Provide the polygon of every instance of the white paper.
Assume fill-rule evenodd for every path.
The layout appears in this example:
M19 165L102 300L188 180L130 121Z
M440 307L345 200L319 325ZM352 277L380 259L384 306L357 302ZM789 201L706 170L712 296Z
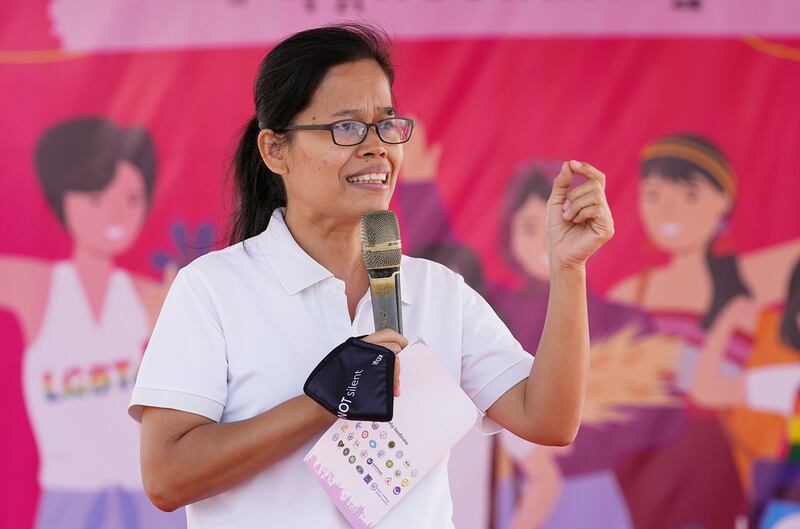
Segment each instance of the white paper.
M448 372L436 354L419 338L401 352L401 395L394 400L393 420L387 423L337 420L316 443L304 460L334 503L355 529L372 528L423 479L425 475L475 423L482 414Z

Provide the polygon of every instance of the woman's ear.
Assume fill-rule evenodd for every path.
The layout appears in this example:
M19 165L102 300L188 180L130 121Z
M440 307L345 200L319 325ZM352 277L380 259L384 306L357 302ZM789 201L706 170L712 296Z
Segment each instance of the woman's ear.
M264 129L260 131L258 138L258 148L263 161L272 172L281 175L285 175L287 171L287 167L284 156L285 152L283 148L285 140L277 135L275 132L269 129Z
M731 215L733 208L734 205L733 200L730 196L726 196L726 198L723 212L723 216L725 219L729 219Z

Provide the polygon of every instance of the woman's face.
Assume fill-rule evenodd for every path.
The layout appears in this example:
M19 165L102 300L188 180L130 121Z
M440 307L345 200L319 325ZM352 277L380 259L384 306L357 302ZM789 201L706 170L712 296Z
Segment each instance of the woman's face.
M549 279L549 263L547 251L546 224L546 201L539 196L531 195L513 215L511 221L510 233L511 252L513 257L526 273L538 279L545 280Z
M675 181L665 178L659 173L650 173L641 180L639 205L640 215L649 238L660 249L672 253L703 251L716 235L720 221L724 218L731 206L730 198L712 185L709 181L698 172L690 181Z
M63 203L64 218L66 229L77 243L98 253L108 256L118 255L128 249L136 239L145 221L147 213L147 202L144 178L141 172L129 162L122 161L117 164L115 172L110 182L102 189L95 191L68 191L64 194Z
M287 192L287 207L294 214L309 219L324 217L340 221L359 221L364 213L388 208L403 158L403 146L399 144L386 144L379 139L374 127L370 127L364 142L354 146L341 146L334 144L330 131L295 131L292 141L285 145L285 168L283 174ZM394 115L391 89L386 75L376 61L362 60L332 67L317 89L308 107L295 117L293 124L325 124L344 119L355 119L367 122L374 122ZM371 183L358 182L354 178L371 174Z

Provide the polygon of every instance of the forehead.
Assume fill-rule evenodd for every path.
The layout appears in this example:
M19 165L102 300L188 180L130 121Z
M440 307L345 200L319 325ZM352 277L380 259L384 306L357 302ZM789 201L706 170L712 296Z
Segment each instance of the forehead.
M682 177L678 178L667 175L660 172L651 172L645 175L642 180L642 184L649 187L683 188L700 189L708 189L717 190L700 171L694 171L689 174L689 178Z
M114 186L123 187L140 187L144 185L144 177L138 167L126 160L120 160L116 166L113 178L109 183L108 187Z
M525 200L519 208L514 212L514 217L519 219L528 218L537 218L544 215L546 208L546 200L535 194L530 194Z
M392 94L388 79L386 75L378 63L373 60L363 60L334 66L330 69L318 87L307 109L315 114L323 114L332 115L345 110L353 110L371 113L392 106Z

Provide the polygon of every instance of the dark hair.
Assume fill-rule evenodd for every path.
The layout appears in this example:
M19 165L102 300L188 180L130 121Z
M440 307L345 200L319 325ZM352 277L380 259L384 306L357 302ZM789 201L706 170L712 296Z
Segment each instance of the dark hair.
M675 182L689 182L697 177L692 173L696 172L703 176L707 181L721 193L725 191L718 179L713 177L705 167L691 162L685 159L671 156L661 156L648 159L642 163L640 175L644 178L654 173L659 173L664 179ZM729 167L729 163L719 148L709 140L699 135L688 133L681 133L662 138L657 142L683 141L689 142L703 147L705 152L710 155L723 166Z
M798 261L792 272L789 284L786 302L784 308L781 325L781 337L784 343L789 346L800 352L800 329L798 325L797 319L800 314L800 261Z
M291 124L296 115L307 107L318 86L332 67L345 63L368 59L376 61L384 71L391 87L394 79L394 71L390 62L389 39L381 29L355 23L322 27L297 33L280 42L265 57L260 64L254 87L255 115L244 127L231 167L235 182L233 215L229 243L233 244L247 239L263 231L268 226L273 210L287 204L286 190L281 176L273 172L264 164L257 146L257 139L261 129L280 130ZM289 142L292 136L287 133L284 138Z
M706 250L706 259L713 282L713 296L711 306L702 321L702 327L708 329L728 302L740 295L750 296L750 292L740 275L735 255L715 256L712 250L716 240L710 240ZM719 181L715 178L702 166L681 158L670 156L663 156L650 159L642 163L640 174L643 180L655 174L671 182L690 182L696 179L699 174L721 193L726 193ZM684 133L669 136L658 141L678 141L685 140L699 145L723 166L729 167L728 161L719 148L707 139L697 135ZM726 214L730 217L730 211Z
M499 230L499 242L500 252L506 262L515 272L531 281L531 279L513 255L511 247L511 228L514 216L521 207L532 197L538 197L546 203L550 196L552 187L552 181L560 170L561 162L557 161L538 161L522 163L512 176L505 190Z
M60 221L64 225L63 197L66 191L90 192L103 189L112 179L119 161L126 161L137 167L143 176L148 207L151 202L156 171L155 148L150 134L142 127L120 128L105 118L87 117L64 121L48 129L39 139L35 152L35 168L47 201Z
M486 297L486 286L480 261L476 253L465 245L449 242L443 242L430 244L413 251L414 256L431 260L439 263L455 271L463 276L466 283L481 295Z

